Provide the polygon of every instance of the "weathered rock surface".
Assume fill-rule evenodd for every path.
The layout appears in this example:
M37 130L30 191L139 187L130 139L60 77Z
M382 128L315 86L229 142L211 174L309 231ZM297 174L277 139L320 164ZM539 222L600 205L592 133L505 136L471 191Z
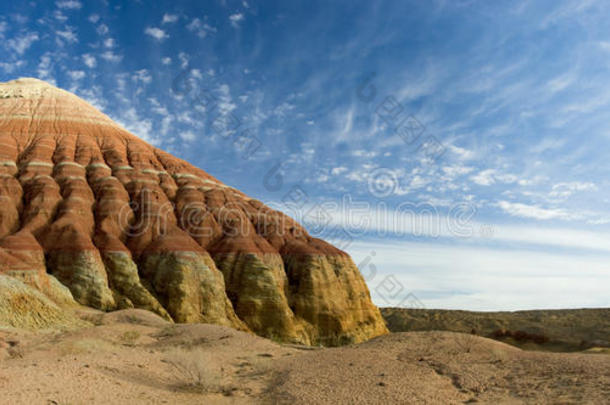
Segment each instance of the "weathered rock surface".
M42 292L58 305L82 304L106 311L132 307L146 309L175 322L209 322L252 331L263 336L309 344L335 345L361 341L387 332L378 310L372 303L364 280L347 254L320 240L312 237L295 221L213 178L203 171L152 146L124 130L95 108L72 94L35 79L21 79L0 85L0 227L0 273L19 278Z
M0 275L0 325L24 329L59 328L67 328L86 324L70 312L63 309L44 294L36 289L15 278L4 275Z

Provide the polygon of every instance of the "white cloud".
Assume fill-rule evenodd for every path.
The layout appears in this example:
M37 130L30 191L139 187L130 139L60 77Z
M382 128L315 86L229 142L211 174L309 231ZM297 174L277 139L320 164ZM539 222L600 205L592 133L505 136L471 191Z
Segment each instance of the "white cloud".
M108 48L113 48L115 46L115 42L113 38L108 38L104 40L104 46Z
M453 178L458 176L467 174L473 171L475 169L471 167L461 166L453 165L455 166L448 166L442 167L443 172L447 175Z
M512 174L496 174L495 177L498 181L505 183L513 183L517 182L518 179L517 176L516 176Z
M590 182L561 182L553 185L552 190L549 195L553 197L567 198L576 192L583 191L597 191L598 189L594 183Z
M84 71L78 70L74 71L68 71L68 75L71 79L75 81L83 79L86 75Z
M101 58L107 61L112 62L119 62L122 60L122 56L114 53L115 52L110 51L106 51L101 54L100 55Z
M88 87L84 89L78 89L77 94L82 98L88 102L100 111L104 111L108 103L103 96L103 91L101 87L96 85Z
M448 148L462 160L471 160L475 156L474 152L461 147L459 147L455 145L448 145Z
M379 306L397 305L412 291L427 308L439 308L473 310L515 310L557 308L608 307L607 286L610 282L610 274L607 270L607 264L610 259L607 253L582 255L565 252L536 252L526 248L514 247L497 249L484 246L448 246L442 243L428 243L391 240L371 241L355 241L347 249L358 265L371 291L373 301ZM404 287L404 291L385 298L396 300L389 303L377 291L389 275Z
M172 122L173 122L173 117L168 115L163 118L161 122L161 126L160 131L161 135L166 136L167 136L170 130Z
M83 4L76 0L60 0L62 1L58 1L55 3L58 8L65 9L74 10L81 9Z
M78 38L76 33L74 32L72 27L66 27L66 29L62 31L57 31L55 32L58 38L58 41L57 41L59 45L63 45L63 41L65 41L69 43L76 43L78 42Z
M178 121L192 126L196 125L195 121L192 117L190 112L188 111L184 111L179 114L176 117Z
M486 169L473 176L470 177L471 180L478 185L487 186L491 185L495 183L495 179L494 176L496 172L494 169Z
M178 15L172 14L168 14L166 13L163 15L162 24L171 23L178 21L179 17Z
M84 54L83 56L82 54L83 61L86 66L90 68L95 68L97 64L96 58L92 55L88 54Z
M159 139L152 136L152 121L148 119L141 119L136 111L133 107L122 111L122 115L116 121L127 130L135 135L148 142L154 144L159 144Z
M461 211L456 212L457 217L435 206L433 210L417 204L409 204L407 208L394 209L364 201L345 200L324 202L321 206L326 213L323 225L330 229L339 226L356 236L365 232L372 237L376 234L380 236L392 238L414 237L437 239L447 246L447 242L474 244L486 244L490 242L495 245L507 243L512 247L521 246L528 249L562 248L566 251L571 250L610 253L610 232L598 231L588 231L576 228L551 226L542 226L538 221L516 225L495 224L476 220L478 214L474 206L470 206L475 215L468 220L464 217L459 216ZM525 213L527 218L531 218L533 213L538 217L549 218L559 216L575 218L566 212L538 209L532 210L519 204L507 203L504 207L514 212ZM307 214L314 206L305 206L301 210L286 212L285 204L279 203L278 208L283 207L285 212L299 222L311 223ZM481 229L490 229L491 233L482 233ZM459 209L463 204L458 205L450 204Z
M56 20L62 23L65 23L68 19L68 17L58 10L57 10L53 12L53 15Z
M335 176L339 175L348 171L347 167L341 166L337 167L336 167L331 170L331 174Z
M169 35L163 30L159 28L155 27L147 27L144 32L148 35L156 39L157 40L162 41L165 39L169 38Z
M168 116L170 114L169 113L166 107L162 106L156 98L149 98L149 102L151 103L151 111L152 111L157 114L164 116Z
M189 130L187 131L181 132L179 136L183 141L190 142L194 141L196 139L196 135L191 131Z
M100 20L100 16L97 14L93 14L88 17L88 21L89 21L94 24L95 24Z
M321 173L313 180L318 183L323 183L327 182L330 178L327 174Z
M494 169L485 169L474 175L470 177L470 180L479 185L484 186L489 186L497 182L506 183L514 183L518 181L518 177L516 175L508 173L500 173Z
M599 47L605 51L610 51L610 41L602 41L598 42Z
M136 71L132 76L132 80L136 82L139 82L144 84L148 84L152 81L152 77L147 69L143 69Z
M590 9L604 3L596 0L577 0L575 1L570 1L558 2L553 5L557 5L546 17L542 19L540 24L541 28L546 28L550 25L557 24L563 19L570 18L577 18Z
M22 55L30 48L33 43L39 40L39 35L35 32L30 32L21 36L7 40L6 42L8 47L16 52L17 54Z
M539 206L505 201L499 201L496 205L505 212L512 216L526 218L531 218L540 220L561 219L578 219L579 216L569 213L563 209L555 208L543 208Z
M530 186L539 184L546 180L547 180L547 178L543 176L535 176L532 178L526 179L522 179L518 180L518 184L521 186Z
M37 74L39 78L48 82L55 85L55 80L51 76L51 66L52 62L51 58L47 52L40 59L37 69Z
M189 62L189 57L186 53L182 52L181 51L178 55L178 57L181 63L181 68L183 68L183 69L187 67Z
M209 25L198 18L194 18L186 27L189 31L194 32L201 38L205 38L209 32L213 33L217 32L216 28Z
M219 94L219 98L218 107L219 111L223 114L228 114L232 111L237 107L233 102L231 97L229 85L225 84L221 84L218 88Z
M201 79L203 78L203 76L200 69L192 69L190 73L194 78Z
M109 31L109 30L108 26L104 24L100 24L97 28L96 30L99 35L104 35L108 33Z
M229 21L230 19L231 24L234 28L238 28L239 27L239 23L244 20L244 15L241 13L236 13L229 16Z
M272 114L275 115L279 117L285 117L288 113L296 108L297 107L293 104L287 102L283 102L272 111Z
M357 157L368 158L372 158L377 156L377 152L371 150L367 150L357 149L358 150L353 150L351 153L352 156Z
M338 133L332 137L336 140L343 140L348 137L352 138L355 136L352 132L354 122L355 114L355 107L351 106L344 114L337 116L336 121L336 126L341 128Z
M15 62L0 62L0 68L1 68L5 71L3 72L10 74L24 66L25 66L26 62L22 60L19 61Z
M161 61L163 65L167 65L171 64L172 60L170 57L163 57Z
M551 93L556 93L561 91L565 89L571 85L576 79L575 75L571 74L566 74L561 76L560 76L553 79L548 82L547 86Z
M411 180L409 186L411 188L415 189L420 188L425 186L431 182L431 180L429 179L424 178L418 175L415 175Z

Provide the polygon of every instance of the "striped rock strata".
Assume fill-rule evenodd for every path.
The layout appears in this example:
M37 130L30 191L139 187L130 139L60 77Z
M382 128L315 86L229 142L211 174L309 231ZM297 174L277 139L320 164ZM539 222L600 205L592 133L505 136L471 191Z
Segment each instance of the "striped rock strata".
M150 145L126 131L89 104L70 93L35 79L19 79L0 86L0 273L17 278L42 292L53 301L64 306L78 303L106 311L132 307L147 309L176 322L204 322L222 324L283 340L312 344L336 345L361 341L387 332L377 308L372 304L366 284L348 255L323 241L312 237L295 221L213 178L205 172Z

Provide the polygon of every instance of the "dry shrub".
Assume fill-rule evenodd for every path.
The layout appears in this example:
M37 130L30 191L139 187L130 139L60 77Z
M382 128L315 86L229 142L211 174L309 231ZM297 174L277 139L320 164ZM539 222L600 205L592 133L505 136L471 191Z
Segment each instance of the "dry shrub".
M222 379L223 369L209 352L199 349L190 351L178 348L168 352L163 360L172 367L176 373L175 376L177 379L176 388L187 391L200 393L219 392L224 391L221 382Z
M11 359L23 358L25 353L24 352L23 348L16 346L14 347L10 347L7 351L7 353Z
M475 346L480 342L477 335L472 333L471 334L465 333L455 333L455 341L458 346L466 353L471 353Z
M128 346L135 346L135 344L140 337L141 333L137 331L126 331L119 336L120 341L125 345Z

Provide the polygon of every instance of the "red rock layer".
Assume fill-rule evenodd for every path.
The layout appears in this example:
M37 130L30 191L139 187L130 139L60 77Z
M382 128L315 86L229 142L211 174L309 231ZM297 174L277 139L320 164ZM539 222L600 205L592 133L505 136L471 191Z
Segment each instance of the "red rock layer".
M356 267L345 253L318 239L313 238L295 221L213 178L203 171L148 144L121 128L106 116L76 96L35 79L20 79L0 85L0 198L3 202L0 212L0 272L35 271L43 278L47 271L69 288L77 302L106 310L134 306L148 309L179 322L215 322L251 330L265 336L310 343L337 344L363 340L386 332L385 327L376 307L371 303L368 290Z

